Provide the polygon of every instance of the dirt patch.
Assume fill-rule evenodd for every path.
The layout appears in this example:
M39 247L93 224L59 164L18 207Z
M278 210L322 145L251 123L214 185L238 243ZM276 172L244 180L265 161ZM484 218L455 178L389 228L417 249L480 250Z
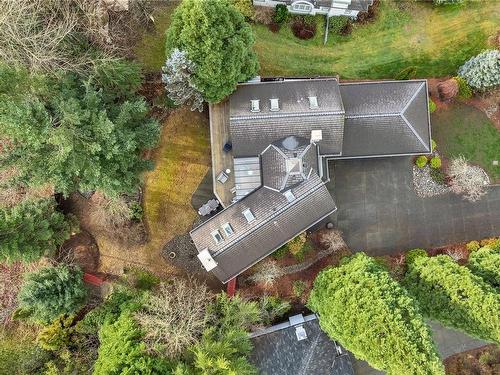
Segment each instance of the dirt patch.
M500 374L500 348L496 345L492 344L476 349L451 356L444 360L446 374L461 375L495 375Z
M59 251L57 256L57 260L66 262L78 265L84 272L91 273L97 272L99 265L99 251L96 243L93 237L86 231L82 231L79 233L71 236L71 238L64 242Z

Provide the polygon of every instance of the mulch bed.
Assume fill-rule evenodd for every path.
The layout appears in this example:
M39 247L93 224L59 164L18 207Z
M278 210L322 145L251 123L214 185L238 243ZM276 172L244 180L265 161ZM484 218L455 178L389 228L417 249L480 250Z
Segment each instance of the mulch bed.
M444 360L445 370L446 368L446 374L461 375L495 375L500 373L500 350L497 345L492 344L476 349L451 356Z

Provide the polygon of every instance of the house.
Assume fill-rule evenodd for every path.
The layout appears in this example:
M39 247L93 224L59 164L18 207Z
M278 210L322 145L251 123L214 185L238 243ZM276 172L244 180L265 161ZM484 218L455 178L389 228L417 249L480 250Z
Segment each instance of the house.
M253 4L256 6L261 6L274 7L279 4L285 4L287 7L290 13L305 15L326 15L329 17L343 15L356 18L359 12L367 12L369 7L373 4L373 0L253 0Z
M336 78L317 78L313 79L287 79L271 81L255 81L239 85L236 91L223 103L211 107L211 134L214 177L214 192L225 209L192 230L190 234L203 267L225 283L270 254L296 236L325 219L338 208L325 184L330 180L328 160L427 154L431 153L431 142L427 82L423 80L340 83ZM224 171L229 173L230 179L216 180L215 176ZM221 147L229 141L233 149L228 153Z
M266 375L288 375L292 374L323 375L355 375L352 363L351 354L336 342L331 340L320 328L316 315L312 314L304 317L300 314L291 317L286 322L252 333L251 338L254 348L249 360L259 369L259 373Z

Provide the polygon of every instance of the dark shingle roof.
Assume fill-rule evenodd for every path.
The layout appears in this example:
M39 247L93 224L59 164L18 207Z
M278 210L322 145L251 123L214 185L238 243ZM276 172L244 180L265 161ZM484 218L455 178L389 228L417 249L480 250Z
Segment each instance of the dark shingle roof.
M341 157L363 157L426 153L430 152L431 139L428 112L427 86L426 81L394 81L348 84L342 84L340 88L346 112L345 119L343 144Z
M338 346L320 329L317 319L309 320L310 316L304 318L308 320L302 324L307 334L307 339L298 342L295 331L297 327L284 324L284 328L252 337L254 348L250 359L263 375L355 375L348 352L341 348L343 354L339 355L337 351Z
M230 96L230 131L235 157L257 156L270 144L282 138L290 136L296 136L309 139L312 130L322 130L323 140L319 143L322 154L339 154L342 146L343 122L343 107L338 85L336 79L317 79L313 80L290 80L275 82L265 82L239 85L237 91ZM250 100L260 100L260 112L254 113L250 111ZM271 98L278 98L280 110L276 112L269 111ZM309 108L309 96L317 96L318 108L313 110Z
M326 187L319 177L314 174L309 179L291 189L296 199L289 203L283 194L264 187L260 188L205 222L191 232L191 236L199 252L208 248L213 258L219 264L212 271L222 282L226 282L260 260L268 255L277 248L305 230L318 221L335 211L336 207L333 200ZM234 228L234 234L229 237L224 236L224 241L217 246L210 233L218 228L222 234L221 225L228 222ZM256 218L249 224L241 213L248 207Z
M291 137L277 142L265 149L261 156L262 164L262 174L264 186L278 191L282 191L288 189L301 182L308 179L312 172L318 172L318 160L317 155L318 153L316 145L303 138ZM283 145L287 145L286 141L295 142L292 150L288 149Z

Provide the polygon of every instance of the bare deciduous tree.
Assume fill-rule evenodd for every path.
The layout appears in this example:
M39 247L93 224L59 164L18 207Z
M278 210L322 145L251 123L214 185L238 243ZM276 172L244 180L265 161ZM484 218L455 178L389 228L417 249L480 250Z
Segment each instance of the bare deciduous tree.
M192 74L195 69L195 64L188 59L186 52L174 49L167 60L163 69L162 80L165 84L167 95L176 105L181 105L186 104L190 105L192 111L197 110L201 112L203 109L203 99L202 95L197 89L192 80Z
M149 296L143 309L135 316L145 332L145 342L150 350L158 352L172 359L177 358L190 346L197 342L206 328L210 318L207 308L213 297L205 285L193 280L186 281L181 279L173 279L171 283L160 283L158 290Z
M457 194L462 194L466 200L473 202L478 200L486 193L485 188L489 183L489 179L484 170L477 166L470 165L464 157L461 156L452 160L448 169L448 173L451 178L450 186L452 191Z
M22 64L33 70L39 71L50 72L57 70L75 71L80 72L86 70L91 65L103 58L108 58L112 53L112 46L109 46L105 18L105 12L99 0L0 0L0 59L9 64ZM91 44L99 45L99 50L82 45L82 39L86 39Z
M258 270L255 274L251 275L248 279L252 282L258 284L262 284L266 287L273 286L277 279L278 279L285 274L282 268L275 261L271 260L267 260L262 262L258 266Z

